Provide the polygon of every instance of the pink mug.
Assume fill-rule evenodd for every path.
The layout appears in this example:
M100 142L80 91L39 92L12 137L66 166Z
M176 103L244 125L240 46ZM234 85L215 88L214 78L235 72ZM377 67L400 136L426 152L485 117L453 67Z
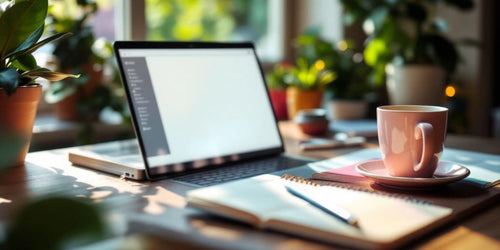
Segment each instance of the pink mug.
M438 165L439 160L443 151L443 145L446 133L448 108L436 106L412 105L389 105L377 107L377 124L379 144L384 164L388 172L391 176L428 178L432 177Z

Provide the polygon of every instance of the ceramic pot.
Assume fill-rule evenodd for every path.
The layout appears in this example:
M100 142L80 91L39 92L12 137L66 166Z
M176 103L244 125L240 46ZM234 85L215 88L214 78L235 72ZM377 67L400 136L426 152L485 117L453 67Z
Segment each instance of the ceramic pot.
M288 119L287 107L286 98L286 90L276 89L270 89L269 92L270 97L273 109L275 113L276 117L276 119L280 120L284 120Z
M387 80L386 84L390 103L394 105L439 105L443 102L444 96L446 74L442 68L430 65L415 65L395 66L391 64L386 66L386 70Z
M294 122L299 125L299 127L303 133L314 136L321 135L325 134L328 129L329 122L326 116L326 111L323 109L306 109L304 110L300 110L295 117Z
M301 89L294 87L288 87L286 95L287 100L288 118L293 119L299 110L310 109L316 109L321 107L322 102L323 98L324 90L307 90Z
M325 104L325 108L327 111L327 116L329 120L350 120L361 119L365 118L367 113L368 107L368 102L361 100L330 100Z
M38 104L41 98L42 90L42 85L35 85L31 86L26 86L18 87L15 93L8 97L4 90L0 88L0 166L12 166L23 165L27 152L28 152L35 118Z

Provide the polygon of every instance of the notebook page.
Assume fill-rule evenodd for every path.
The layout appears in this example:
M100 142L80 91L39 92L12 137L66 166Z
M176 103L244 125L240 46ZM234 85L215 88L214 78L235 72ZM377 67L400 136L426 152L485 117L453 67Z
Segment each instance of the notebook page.
M336 243L354 244L360 247L385 247L431 228L427 226L446 219L451 215L451 209L447 208L412 202L376 194L336 187L301 185L305 189L327 199L331 199L352 213L358 218L359 228L350 225L334 217L311 205L307 202L290 194L284 186L287 181L272 175L263 175L257 177L192 191L188 195L188 202L199 200L210 201L216 204L223 205L211 211L222 212L221 207L230 207L258 215L262 220L260 226L266 228Z

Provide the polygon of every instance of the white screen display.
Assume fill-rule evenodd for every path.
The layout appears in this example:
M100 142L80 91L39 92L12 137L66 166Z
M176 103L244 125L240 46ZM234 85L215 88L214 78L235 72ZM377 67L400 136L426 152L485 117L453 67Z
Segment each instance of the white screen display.
M145 61L150 80L145 81L136 81L138 85L130 86L132 98L139 102L145 97L156 100L165 139L166 149L160 152L146 153L149 167L207 159L281 147L281 141L260 69L254 52L251 48L233 49L189 49L123 49L119 50L127 75L127 58L145 58L137 64ZM139 119L140 132L148 132L148 119L155 114L143 107L143 113L136 114L138 118L145 117L144 123ZM149 81L152 86L155 98L150 98L145 89L141 84ZM136 74L133 62L128 71L132 79L141 78L140 74ZM148 140L143 137L144 144L148 144ZM153 138L159 140L162 136Z

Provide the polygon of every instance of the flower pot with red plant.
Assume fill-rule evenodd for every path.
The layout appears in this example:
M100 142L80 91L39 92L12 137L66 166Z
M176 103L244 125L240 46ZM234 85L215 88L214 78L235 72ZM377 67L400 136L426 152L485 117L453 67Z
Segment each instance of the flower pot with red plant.
M266 82L274 112L278 120L284 120L288 119L287 103L286 98L287 95L286 90L287 86L284 78L291 66L290 64L286 63L279 63L274 66L273 70L266 74Z

